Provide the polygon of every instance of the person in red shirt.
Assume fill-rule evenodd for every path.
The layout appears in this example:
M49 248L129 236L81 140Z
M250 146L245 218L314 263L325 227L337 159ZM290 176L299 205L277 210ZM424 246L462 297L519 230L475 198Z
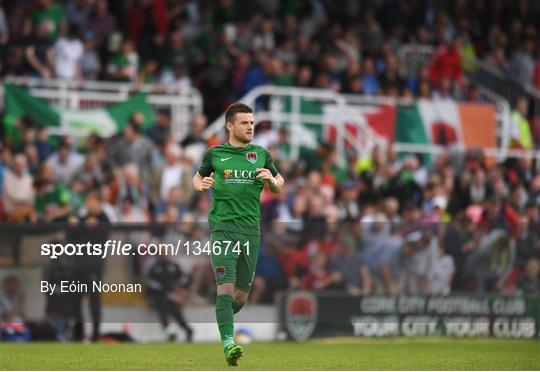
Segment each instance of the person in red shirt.
M337 273L330 274L327 270L327 257L324 253L320 252L311 257L311 260L309 270L306 275L302 277L301 281L301 285L304 290L322 290L327 289L333 285L331 284L337 283L340 279Z
M457 39L451 43L441 46L435 55L430 65L430 75L431 81L434 86L439 86L442 80L447 79L455 82L459 85L461 85L462 79L462 57L458 46L459 40Z
M538 90L540 90L540 59L536 64L534 70L534 87Z
M156 51L155 48L160 48L164 43L169 24L166 4L165 0L136 0L131 6L129 10L128 20L128 34L130 39L136 41L138 49L144 57Z

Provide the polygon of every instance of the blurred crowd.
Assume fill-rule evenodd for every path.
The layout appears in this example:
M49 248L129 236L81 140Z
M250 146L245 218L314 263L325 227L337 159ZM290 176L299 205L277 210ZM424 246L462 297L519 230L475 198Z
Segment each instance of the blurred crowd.
M456 98L475 99L463 93L464 54L477 55L495 63L525 83L539 84L537 2L528 1L410 1L202 1L36 1L3 2L0 11L0 37L3 75L91 79L122 80L178 87L195 86L202 91L206 115L196 115L190 126L191 133L178 144L170 139L171 113L165 110L156 113L156 123L145 131L140 113L133 115L122 132L110 138L91 136L78 143L67 137L52 143L48 130L27 117L20 120L21 141L3 143L0 166L0 221L7 222L162 223L158 231L130 231L129 240L137 242L208 239L207 217L212 195L194 193L190 182L207 147L215 144L200 137L209 117L221 115L224 106L260 84L329 88L340 92L425 97L452 95ZM463 291L540 295L540 172L531 159L510 159L501 164L474 149L463 153L449 151L438 156L400 155L392 148L375 147L369 156L348 159L346 168L338 166L335 148L322 142L317 149L302 149L299 162L290 162L288 133L266 124L258 125L255 142L268 148L287 183L284 192L276 196L265 190L262 197L263 240L251 302L271 302L276 290L291 288L310 290L341 290L353 294L387 293L392 294L417 293L441 295ZM188 300L205 302L214 298L213 274L208 257L170 257L179 264ZM433 61L411 80L401 78L396 47L405 41L439 46ZM153 265L147 257L135 257L132 270L142 282ZM515 111L526 118L527 103L518 104Z
M339 289L354 293L407 293L444 294L462 291L538 294L540 290L539 266L540 246L540 171L530 158L509 159L502 163L486 157L478 148L463 153L450 150L438 156L400 155L392 148L375 147L369 156L349 158L346 167L339 166L336 150L330 144L322 143L315 149L302 148L299 161L291 162L287 130L275 130L268 122L258 126L254 142L268 148L286 182L285 190L277 196L263 190L261 214L264 227L263 244L253 290L253 302L270 301L276 289L301 288L308 290ZM93 135L83 144L74 145L69 137L62 138L56 149L49 144L47 128L37 128L28 117L22 121L22 143L4 145L0 172L3 198L0 219L9 222L67 222L160 223L161 229L135 229L121 239L140 242L206 241L209 235L207 218L212 194L194 193L190 182L209 143L200 138L207 119L200 114L193 119L192 132L180 143L173 142L167 132L171 116L165 111L159 111L155 125L143 132L140 114L133 115L123 132L107 140ZM184 254L174 258L189 277L190 296L213 298L213 275L208 257L189 257ZM143 280L148 257L136 257L132 268L137 280Z
M0 44L2 60L2 75L85 80L113 80L156 84L156 89L184 89L192 84L201 91L205 100L205 112L211 121L220 115L226 106L258 85L267 84L290 86L329 88L339 92L378 95L428 97L439 96L476 101L481 99L478 89L465 78L464 74L477 68L468 58L477 57L490 62L508 76L524 84L540 87L539 38L538 22L540 7L537 2L528 0L465 1L403 0L350 0L343 2L319 0L263 0L246 2L230 0L143 0L121 1L93 0L27 0L0 2ZM437 51L416 76L403 76L399 67L412 61L398 55L399 46L406 43L435 46Z

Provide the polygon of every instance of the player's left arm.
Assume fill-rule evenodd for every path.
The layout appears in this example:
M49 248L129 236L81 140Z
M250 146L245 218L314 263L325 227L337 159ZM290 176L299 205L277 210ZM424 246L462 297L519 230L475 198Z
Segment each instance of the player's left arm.
M284 185L284 181L283 177L279 174L273 176L270 170L266 168L257 168L256 170L258 173L257 178L264 179L268 186L270 190L274 193L280 193Z
M264 179L272 193L279 193L282 191L284 184L284 179L279 173L273 161L270 153L265 150L265 163L264 168L257 168L256 170L258 173L257 178Z

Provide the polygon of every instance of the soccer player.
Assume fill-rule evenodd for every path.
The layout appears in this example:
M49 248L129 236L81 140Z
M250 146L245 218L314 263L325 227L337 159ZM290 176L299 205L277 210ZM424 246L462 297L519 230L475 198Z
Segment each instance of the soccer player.
M215 309L217 322L224 348L225 356L228 366L237 366L237 361L243 354L242 347L234 343L234 324L233 317L246 303L255 273L260 243L260 195L265 183L273 193L280 193L284 184L284 179L278 172L268 151L261 147L251 143L254 133L254 117L250 107L242 103L234 103L228 107L225 116L229 139L227 143L207 149L201 165L193 180L193 187L199 192L204 192L212 188L213 201L209 214L209 219L211 234L210 254L217 287L217 296Z

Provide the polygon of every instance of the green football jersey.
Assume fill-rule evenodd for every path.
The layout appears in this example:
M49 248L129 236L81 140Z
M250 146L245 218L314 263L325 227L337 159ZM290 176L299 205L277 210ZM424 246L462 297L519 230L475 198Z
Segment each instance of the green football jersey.
M241 148L232 146L229 142L208 149L204 156L202 163L198 171L202 177L207 177L214 171L214 186L212 190L213 199L209 215L209 220L211 231L228 231L256 235L260 235L260 195L264 185L264 180L256 178L257 174L256 168L268 168L274 177L278 172L270 154L267 150L257 145L251 144Z

